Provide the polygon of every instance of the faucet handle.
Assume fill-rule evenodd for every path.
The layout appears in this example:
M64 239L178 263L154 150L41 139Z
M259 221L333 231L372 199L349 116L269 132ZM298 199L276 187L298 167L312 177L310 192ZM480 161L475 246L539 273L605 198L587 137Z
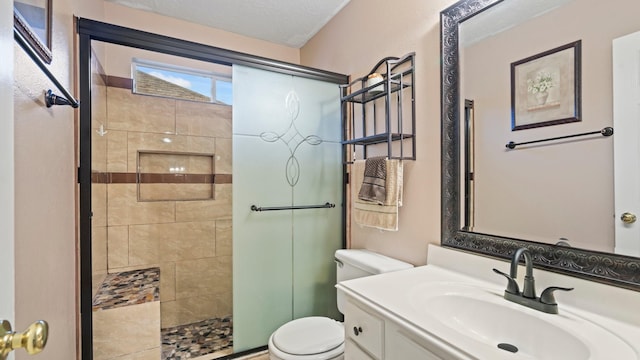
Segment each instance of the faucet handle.
M571 291L575 288L566 288L562 287L550 286L543 291L540 296L540 302L551 305L557 304L553 293L557 290L567 291Z
M517 284L516 280L509 275L501 271L494 268L493 269L494 272L503 276L507 278L508 282L506 291L512 294L518 294L520 293L518 284Z

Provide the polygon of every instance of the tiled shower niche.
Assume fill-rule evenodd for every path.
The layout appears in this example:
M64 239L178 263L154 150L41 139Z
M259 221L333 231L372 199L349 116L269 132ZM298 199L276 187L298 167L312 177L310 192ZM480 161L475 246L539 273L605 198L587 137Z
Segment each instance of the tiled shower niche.
M177 201L198 200L214 200L214 155L200 154L144 152L139 151L137 171L138 201L162 201L173 200Z

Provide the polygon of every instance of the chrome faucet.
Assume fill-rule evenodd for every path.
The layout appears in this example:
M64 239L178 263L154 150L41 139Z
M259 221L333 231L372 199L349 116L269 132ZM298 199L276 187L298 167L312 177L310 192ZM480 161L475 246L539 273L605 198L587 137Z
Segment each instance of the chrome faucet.
M556 287L554 286L546 288L542 293L540 297L536 297L535 284L533 273L533 261L530 251L526 248L518 248L512 257L510 269L510 274L506 274L494 268L493 271L506 277L508 281L507 287L504 293L504 299L544 312L554 314L558 314L558 305L553 294L555 290L571 291L573 288ZM524 279L523 290L521 293L517 281L517 275L519 262L521 257L524 257L526 272Z

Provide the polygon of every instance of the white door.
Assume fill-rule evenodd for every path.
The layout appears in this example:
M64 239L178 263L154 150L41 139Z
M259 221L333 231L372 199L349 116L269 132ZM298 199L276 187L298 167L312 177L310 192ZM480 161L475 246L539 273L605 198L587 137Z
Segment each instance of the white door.
M14 325L15 292L14 275L14 165L13 96L13 63L14 59L13 22L13 3L9 1L0 1L0 55L0 83L0 136L0 192L0 300L0 319L8 320Z
M634 216L640 216L640 31L613 40L613 74L614 132L615 202L615 253L634 256L640 256L640 221L634 221Z

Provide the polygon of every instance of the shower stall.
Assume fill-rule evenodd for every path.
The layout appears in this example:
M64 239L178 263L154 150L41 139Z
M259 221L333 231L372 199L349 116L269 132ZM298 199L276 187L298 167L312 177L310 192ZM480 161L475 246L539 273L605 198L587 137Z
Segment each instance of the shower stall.
M346 76L291 65L79 18L81 89L82 102L80 125L81 309L83 333L83 359L112 359L131 356L148 359L220 358L264 348L272 331L293 318L316 315L339 318L335 303L333 252L344 245L342 124L337 84L346 82Z

